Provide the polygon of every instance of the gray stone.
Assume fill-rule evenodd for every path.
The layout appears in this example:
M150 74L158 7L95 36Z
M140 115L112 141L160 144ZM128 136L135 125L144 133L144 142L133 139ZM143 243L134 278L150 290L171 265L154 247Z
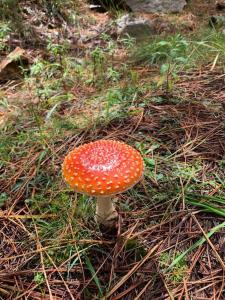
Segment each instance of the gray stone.
M142 39L157 33L155 28L155 24L154 21L147 20L142 18L136 18L129 15L125 15L118 20L117 21L117 34L119 35L123 35L127 34L137 39Z
M155 13L159 12L166 13L177 12L181 12L186 4L186 0L125 0L125 1L132 11L137 12L150 12Z

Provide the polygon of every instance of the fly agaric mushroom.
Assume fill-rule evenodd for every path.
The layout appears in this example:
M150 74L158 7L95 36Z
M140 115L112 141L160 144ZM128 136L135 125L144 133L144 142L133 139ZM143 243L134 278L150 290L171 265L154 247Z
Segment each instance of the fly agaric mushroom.
M133 187L142 178L144 168L143 159L138 151L125 143L112 140L100 140L98 141L89 143L75 148L65 157L62 168L63 176L67 183L77 192L97 197L96 212L96 219L98 223L103 225L106 227L114 227L118 218L118 214L112 202L112 196L125 191Z

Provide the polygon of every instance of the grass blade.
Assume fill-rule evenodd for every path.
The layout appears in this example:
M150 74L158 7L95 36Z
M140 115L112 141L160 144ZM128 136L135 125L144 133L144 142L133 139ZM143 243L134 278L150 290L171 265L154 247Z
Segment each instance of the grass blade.
M99 278L98 278L96 273L90 260L86 255L85 258L85 262L87 267L90 272L95 283L98 288L100 296L102 297L103 296L103 292L100 281L99 282Z
M189 253L195 249L203 244L206 240L206 238L204 237L203 237L196 242L190 247L189 248L174 259L167 269L167 271L169 271L177 264ZM225 227L225 222L222 223L214 227L206 234L207 238L210 238L212 235L221 229Z
M194 195L189 196L189 195L185 197L185 201L188 203L201 208L205 211L207 212L216 214L220 216L225 217L225 209L217 205L220 204L225 204L225 199L224 199L221 197L208 196Z

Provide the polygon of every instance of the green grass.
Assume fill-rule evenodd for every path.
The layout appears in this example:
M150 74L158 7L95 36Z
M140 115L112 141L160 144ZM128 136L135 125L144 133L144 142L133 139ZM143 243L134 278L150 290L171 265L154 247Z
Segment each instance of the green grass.
M160 77L158 78L157 87L165 86L168 93L174 89L174 84L179 78L179 73L185 71L191 70L197 66L199 67L205 64L211 64L211 67L219 66L224 63L225 51L225 33L214 29L204 31L200 30L198 34L188 36L184 36L180 34L170 35L162 40L160 37L153 38L143 44L139 44L135 47L131 56L132 60L136 63L143 64L154 65L159 68Z
M136 61L140 63L157 64L161 65L165 63L174 63L181 66L183 69L193 67L197 64L198 66L204 63L213 62L218 55L217 61L218 63L224 61L225 48L224 44L225 40L225 33L217 30L212 29L210 30L201 30L196 34L188 36L184 36L181 34L177 34L173 36L169 36L162 39L158 37L152 40L148 43L138 45L133 53L133 57Z
M215 196L201 195L189 194L185 196L185 200L187 203L199 208L206 212L220 216L225 217L225 207L224 209L225 201L225 197L221 192L221 196ZM223 185L220 189L224 189Z
M118 65L114 61L118 44L107 36L101 37L106 47L98 47L87 53L86 57L80 60L71 57L68 44L59 44L49 41L46 50L52 61L40 58L32 64L30 74L26 73L26 78L22 86L15 90L19 98L23 98L23 93L29 91L31 95L19 114L10 119L0 131L0 184L5 190L0 191L0 208L7 209L16 201L16 211L29 217L24 222L29 233L33 233L36 227L41 244L47 248L44 257L45 267L54 267L51 258L58 267L65 262L67 270L63 275L69 277L76 267L81 269L79 278L86 275L92 284L84 289L87 297L93 294L93 286L97 297L102 297L107 291L109 283L103 281L102 273L98 271L100 255L109 255L109 251L95 241L101 241L99 229L94 220L95 208L95 200L85 196L77 195L66 186L61 177L61 164L66 154L75 144L106 137L124 140L139 150L143 156L145 164L145 181L120 197L121 202L116 203L124 219L122 234L137 223L133 233L146 230L171 218L185 209L197 209L216 217L224 217L224 182L223 178L224 160L214 162L217 171L203 173L208 162L200 156L196 159L193 155L185 161L181 147L188 137L183 133L182 122L185 115L173 115L168 111L161 112L167 104L177 112L180 104L185 104L181 98L171 97L155 93L164 91L164 83L172 93L179 78L179 72L207 63L218 65L224 61L225 46L224 48L225 34L213 30L202 33L201 42L191 36L174 35L166 38L158 37L149 44L138 46L134 55L138 69L128 62ZM204 236L184 249L162 252L156 261L161 271L167 278L167 283L180 284L186 275L189 264L187 255L207 241ZM119 246L124 246L118 265L125 264L128 268L144 257L154 240L154 236L133 238L132 235L125 240L121 239ZM148 63L150 67L158 67L159 84L154 85L155 75L141 75L142 63ZM1 91L1 108L7 110L20 104L13 103L6 91ZM38 272L33 278L34 282L43 288L45 280L43 272ZM224 226L224 222L208 231L208 238ZM40 262L37 255L29 266L33 268L40 267ZM114 285L124 271L119 269L112 280ZM134 41L125 40L126 48L130 52ZM182 144L176 144L176 133L182 134ZM212 188L216 188L215 195L209 196ZM5 105L6 98L9 103ZM170 270L170 275L165 275Z
M174 253L162 252L160 256L158 260L159 260L159 264L160 268L165 275L167 283L171 283L176 286L178 284L183 281L183 279L187 276L188 272L188 265L186 259L185 261L185 256L182 256L182 254L178 252L173 254ZM167 273L169 269L170 273ZM173 262L177 262L173 264L172 265ZM171 262L172 259L172 264Z
M186 255L191 252L195 249L197 248L207 241L207 238L209 238L218 231L225 227L225 222L223 222L218 225L214 227L207 233L205 234L207 235L198 240L190 247L184 251L180 254L172 261L167 270L169 271L170 270L174 268L174 266L179 266L180 262L182 264L183 261Z

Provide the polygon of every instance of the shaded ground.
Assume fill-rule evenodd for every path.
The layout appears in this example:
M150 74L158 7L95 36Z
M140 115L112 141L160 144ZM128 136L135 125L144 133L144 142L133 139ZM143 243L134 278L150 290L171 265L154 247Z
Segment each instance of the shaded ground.
M79 58L87 56L84 69L80 68L81 63L70 66L71 60L67 60L68 52L54 56L52 52L47 52L48 59L59 64L61 57L69 75L61 72L61 68L55 70L51 64L39 74L33 75L25 83L11 82L1 86L2 106L9 116L1 132L0 193L0 298L5 299L147 299L225 299L224 280L224 227L224 202L225 122L224 71L220 64L213 64L214 60L186 71L182 70L172 89L168 91L164 85L157 87L151 86L159 72L156 65L132 65L122 71L118 80L109 78L103 81L101 73L109 75L109 66L117 71L127 52L120 43L114 54L114 65L110 63L111 52L104 57L98 56L101 64L93 64L93 55L89 48L94 49L96 45L110 47L103 38L93 38L82 48ZM118 235L116 241L103 238L94 221L95 202L87 197L76 194L67 188L61 178L61 164L66 153L75 146L100 138L117 139L132 145L141 151L145 161L145 179L129 192L119 195L115 200L120 216Z

